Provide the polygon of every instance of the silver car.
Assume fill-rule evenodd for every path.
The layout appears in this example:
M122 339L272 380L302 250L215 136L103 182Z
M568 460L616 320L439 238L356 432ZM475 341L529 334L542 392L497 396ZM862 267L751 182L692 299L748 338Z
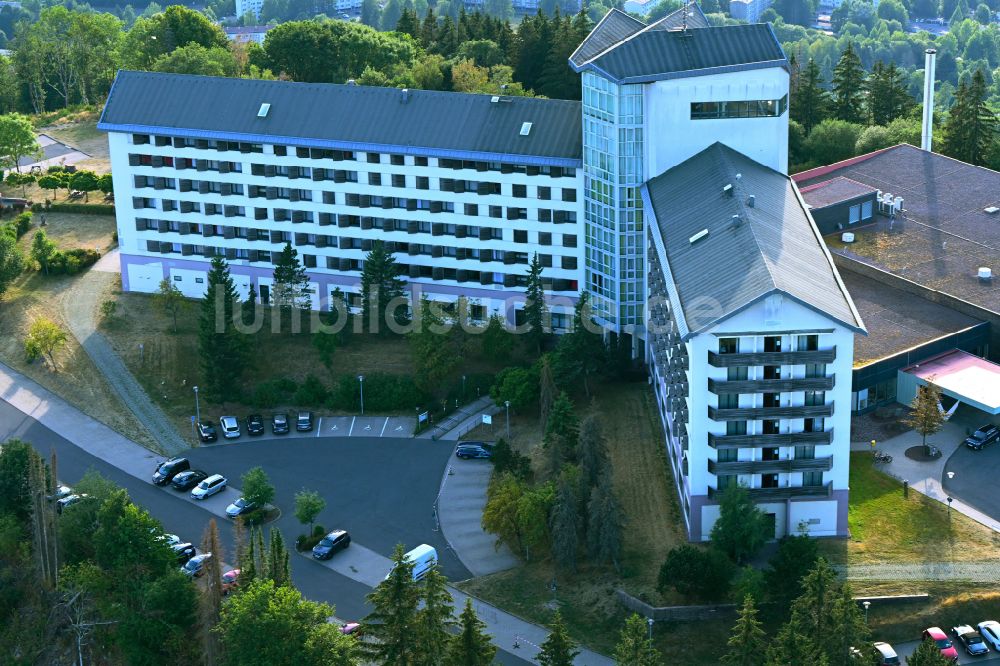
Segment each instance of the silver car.
M228 439L240 437L241 433L238 418L231 416L224 416L220 418L220 426L223 433L224 437Z

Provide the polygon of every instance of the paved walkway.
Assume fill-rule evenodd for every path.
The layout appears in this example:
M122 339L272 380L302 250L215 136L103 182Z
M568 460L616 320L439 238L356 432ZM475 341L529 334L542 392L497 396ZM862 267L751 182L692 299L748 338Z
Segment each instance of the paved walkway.
M490 396L484 396L471 403L462 407L434 426L423 433L418 437L436 439L457 440L463 435L481 422L482 413L495 414L499 410Z
M69 330L78 341L121 400L134 414L163 452L172 455L189 448L160 408L154 404L145 391L104 337L99 333L97 320L99 305L98 301L105 292L108 286L118 279L117 274L108 271L110 261L101 260L101 270L90 270L78 279L63 297L62 307Z
M947 461L962 444L966 436L966 424L952 420L945 423L940 432L928 438L928 443L937 446L942 452L941 457L931 461L917 461L906 457L905 450L922 444L922 437L913 430L875 444L877 449L890 454L894 458L891 463L878 466L882 471L902 481L909 481L910 488L947 505L948 494L943 487L942 482ZM1000 522L953 496L952 509L988 527L996 532L1000 532ZM852 442L851 447L853 451L871 451L870 442Z
M850 581L961 581L994 583L1000 576L1000 561L988 561L986 562L935 562L890 564L884 563L865 565L852 565L848 568L844 565L838 565L833 568ZM947 551L947 546L942 544L942 555Z
M84 414L29 378L0 363L0 398L80 448L144 482L148 482L157 462L162 458ZM545 628L529 623L484 602L476 600L475 607L497 646L509 652L514 650L515 641L521 646L513 653L536 664L538 647L549 633ZM389 559L354 542L348 550L324 564L345 576L369 586L375 586L389 570ZM216 516L224 516L226 506L241 495L238 489L231 487L206 500L196 502L186 493L177 493L177 497L197 504ZM582 650L574 663L583 666L610 666L613 662L608 658L588 650ZM456 613L461 612L466 595L455 588L449 587L456 604Z

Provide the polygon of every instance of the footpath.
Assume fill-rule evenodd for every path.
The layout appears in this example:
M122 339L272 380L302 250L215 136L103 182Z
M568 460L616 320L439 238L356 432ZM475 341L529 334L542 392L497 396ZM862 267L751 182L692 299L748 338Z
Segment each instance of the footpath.
M0 363L0 398L27 416L35 420L84 451L147 483L156 465L163 457L148 450L81 412L24 375ZM539 648L549 633L546 629L521 619L481 600L474 599L474 606L496 645L501 649L536 664ZM353 542L349 549L325 564L337 573L371 587L378 584L389 570L389 559ZM191 502L217 516L224 517L226 506L241 495L239 489L231 487L207 500L196 502L186 494L175 495L180 499ZM612 659L583 648L574 663L580 666L612 666ZM456 604L456 615L461 612L467 595L456 588L448 587Z

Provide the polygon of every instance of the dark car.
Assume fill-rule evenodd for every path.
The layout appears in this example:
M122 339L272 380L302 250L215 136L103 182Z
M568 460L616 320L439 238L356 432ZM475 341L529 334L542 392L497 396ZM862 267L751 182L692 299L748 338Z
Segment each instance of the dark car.
M158 465L152 477L152 482L156 485L162 486L166 485L179 473L190 469L190 463L188 459L181 457L176 457L163 462Z
M49 502L60 500L73 494L72 488L62 484L57 485L52 494L46 496L46 498Z
M289 433L289 424L287 414L281 413L272 415L272 434L285 434Z
M207 420L198 422L197 427L199 438L202 442L210 442L217 441L217 432L213 422Z
M65 509L78 503L88 498L87 494L83 493L81 494L70 494L56 501L57 512L61 514Z
M212 557L212 553L201 553L190 558L187 562L182 565L181 572L190 577L200 577L205 573L207 561Z
M171 548L177 558L177 562L181 566L187 563L190 559L196 555L196 548L190 543L179 543L171 546Z
M349 533L343 530L336 530L329 533L313 548L312 552L315 559L322 560L328 559L339 550L345 549L350 545L351 539Z
M189 490L193 488L208 477L207 473L201 470L186 470L178 474L172 479L171 484L175 489L183 491Z
M308 432L313 430L313 419L312 412L306 411L302 411L297 413L296 430L300 432Z
M247 417L246 422L248 435L254 436L263 434L265 430L263 417L260 415L251 415Z
M958 641L970 656L978 656L988 654L989 650L980 633L968 625L961 625L953 628L953 633Z
M459 444L456 449L456 457L463 459L481 458L488 459L492 458L493 452L493 446L484 442L470 442L472 441Z
M1000 436L1000 427L992 424L987 424L977 429L973 434L965 439L965 444L974 450L981 450L985 446L997 440Z

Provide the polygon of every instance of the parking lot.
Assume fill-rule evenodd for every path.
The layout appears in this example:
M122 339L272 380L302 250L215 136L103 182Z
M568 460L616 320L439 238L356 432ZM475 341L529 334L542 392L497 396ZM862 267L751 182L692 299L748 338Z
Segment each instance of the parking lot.
M261 435L253 436L248 435L245 416L237 417L240 425L241 433L240 438L226 439L220 434L217 441L200 443L200 447L214 447L224 445L236 445L259 441L291 439L341 437L388 438L407 438L412 437L417 420L413 417L359 416L314 416L314 426L312 431L304 432L296 431L294 425L294 412L288 414L290 421L290 432L286 434L272 434L270 414L264 417L265 432ZM218 419L212 419L214 425L218 426Z

